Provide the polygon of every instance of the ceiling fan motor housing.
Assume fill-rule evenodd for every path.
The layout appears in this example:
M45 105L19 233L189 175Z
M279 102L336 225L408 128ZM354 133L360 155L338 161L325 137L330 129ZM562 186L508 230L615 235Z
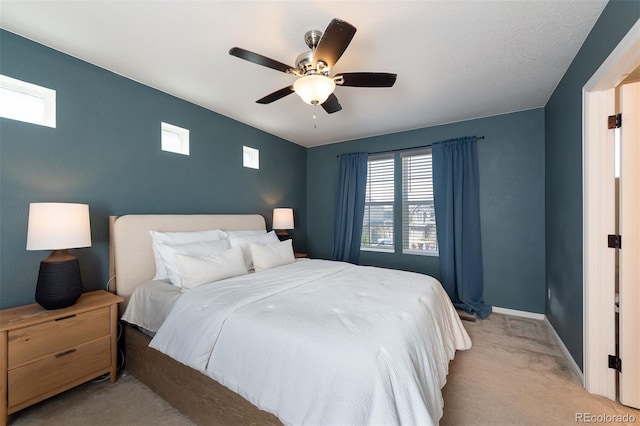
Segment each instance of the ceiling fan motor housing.
M299 55L296 59L296 67L300 72L303 75L308 72L313 70L313 51L307 51Z
M324 62L320 61L317 62L317 68L313 68L313 51L308 51L299 55L296 59L296 67L302 75L307 75L318 74L328 76L330 72L330 69Z

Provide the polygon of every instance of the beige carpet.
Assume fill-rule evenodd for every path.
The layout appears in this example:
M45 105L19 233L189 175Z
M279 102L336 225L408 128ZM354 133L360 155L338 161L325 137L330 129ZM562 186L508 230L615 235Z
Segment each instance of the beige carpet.
M635 424L640 424L640 411L625 407L601 397L590 395L582 388L544 322L492 313L488 320L464 323L472 338L474 346L470 351L458 352L450 365L449 381L444 388L445 410L441 425L576 425L576 415L583 413L593 416L615 416L627 414L635 417ZM104 426L131 425L193 425L190 421L125 371L114 386L106 382L88 383L9 416L9 425L61 425ZM607 417L607 424L615 423L616 417Z
M497 314L493 314L486 320L465 324L474 345L470 351L458 352L451 364L447 383L443 389L445 407L441 425L567 425L579 423L576 416L592 416L628 414L635 417L636 424L640 424L640 411L631 409L602 397L589 394L583 388L553 336L546 322L542 321ZM615 423L618 418L607 417L607 423Z
M89 382L13 414L9 418L8 425L69 426L94 426L144 425L153 426L194 425L189 419L181 414L160 397L130 375L124 372L115 385L111 385L108 380L99 383Z

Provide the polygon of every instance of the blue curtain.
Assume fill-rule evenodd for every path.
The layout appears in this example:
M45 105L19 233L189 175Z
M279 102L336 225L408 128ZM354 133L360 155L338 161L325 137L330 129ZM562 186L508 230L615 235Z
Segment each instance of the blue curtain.
M432 145L432 156L434 200L442 284L456 307L483 319L491 313L491 306L485 305L483 294L483 275L479 204L479 180L476 137L466 137L436 143Z
M334 225L334 244L331 259L336 260L357 263L359 258L364 214L368 153L352 153L339 155L339 171Z

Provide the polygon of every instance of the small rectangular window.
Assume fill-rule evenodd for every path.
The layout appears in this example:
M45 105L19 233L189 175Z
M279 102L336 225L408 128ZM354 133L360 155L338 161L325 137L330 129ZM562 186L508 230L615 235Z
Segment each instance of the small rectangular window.
M189 155L189 130L163 122L161 122L161 149L164 151L185 155Z
M243 166L248 168L259 169L259 150L245 146L243 146Z
M361 250L394 252L394 154L386 154L381 156L373 156L368 159L368 166L362 238L361 243Z
M433 189L431 148L426 150L416 151L402 155L402 218L403 240L403 253L438 256Z
M56 91L9 77L4 75L0 75L0 117L16 120L39 125L56 128Z

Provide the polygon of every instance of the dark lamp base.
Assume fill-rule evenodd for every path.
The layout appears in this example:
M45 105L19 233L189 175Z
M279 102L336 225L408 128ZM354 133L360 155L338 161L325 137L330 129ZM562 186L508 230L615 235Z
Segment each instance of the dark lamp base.
M73 259L61 261L41 261L35 296L35 300L44 308L48 310L60 309L71 306L76 303L82 292L82 282L78 259L74 257Z

